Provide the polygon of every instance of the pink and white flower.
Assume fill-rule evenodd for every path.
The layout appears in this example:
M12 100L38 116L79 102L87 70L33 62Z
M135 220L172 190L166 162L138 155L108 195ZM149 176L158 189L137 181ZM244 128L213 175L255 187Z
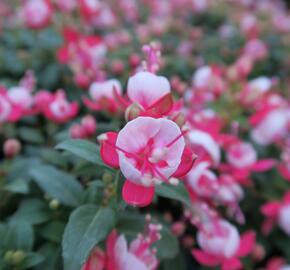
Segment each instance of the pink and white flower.
M40 29L46 27L51 22L53 13L52 4L51 6L50 0L27 0L24 2L23 9L23 14L22 14L25 25L29 28L36 29Z
M206 266L213 267L221 264L221 269L226 270L236 270L241 269L242 265L239 259L241 257L247 256L253 248L255 243L255 236L254 232L249 232L245 233L240 237L238 232L236 228L228 222L224 220L218 220L218 221L211 223L204 224L198 232L197 236L197 240L202 250L194 249L192 250L192 254L199 263Z
M89 94L91 99L85 98L83 98L85 105L89 108L93 110L106 110L112 113L115 113L120 110L120 104L116 101L117 97L121 95L122 94L122 90L121 85L119 81L115 79L111 79L103 82L96 82L92 83L89 89Z
M271 201L265 204L261 207L261 211L262 213L266 218L262 228L264 233L267 234L272 230L273 226L277 223L280 227L286 234L290 236L290 192L287 192L281 201Z
M124 127L118 134L110 132L100 136L99 138L101 145L101 155L104 162L108 165L114 167L120 167L123 174L127 179L123 188L123 198L127 203L140 206L146 206L152 202L154 194L154 185L164 182L169 183L172 177L180 177L186 175L193 165L194 160L194 156L191 150L185 146L184 134L177 125L173 121L162 118L157 119L150 117L139 117L127 123Z
M78 111L78 104L75 102L70 103L67 99L64 91L60 89L55 94L51 94L49 97L49 102L43 109L43 113L47 119L51 120L57 123L64 123L73 118L77 115Z

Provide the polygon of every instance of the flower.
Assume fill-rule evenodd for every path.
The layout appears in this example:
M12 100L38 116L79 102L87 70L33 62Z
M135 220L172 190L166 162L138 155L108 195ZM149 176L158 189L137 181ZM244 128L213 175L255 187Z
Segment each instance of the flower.
M147 71L143 71L137 73L133 76L129 78L127 90L127 94L129 99L132 103L137 103L141 108L143 112L140 114L146 116L159 117L165 115L172 109L173 105L173 101L172 96L170 92L170 83L165 77L156 75Z
M117 234L114 230L108 238L107 243L107 270L156 270L159 263L156 257L156 250L152 250L151 246L154 242L158 241L161 237L159 233L162 227L159 225L153 224L149 224L147 228L148 232L144 234L140 234L137 238L132 241L129 247L125 238L123 235L117 237Z
M29 28L36 29L40 29L46 27L51 21L53 13L52 4L51 6L50 0L27 0L24 2L23 9L23 14L22 14L25 25Z
M106 262L106 255L101 249L97 248L95 248L91 253L89 257L81 269L82 270L104 270L105 268L104 269Z
M262 213L266 218L262 228L264 233L267 234L271 231L275 223L278 223L280 227L286 234L290 236L290 192L287 192L284 196L282 200L283 201L271 201L265 204L261 207L261 211Z
M207 223L198 231L197 238L198 244L201 246L202 250L197 249L193 249L192 253L196 260L203 265L213 267L221 264L221 270L234 270L241 269L242 265L238 257L243 257L249 254L253 248L255 244L255 233L251 231L244 234L240 237L238 232L236 228L228 222L224 220L218 220L212 223Z
M139 117L129 122L128 122L118 134L111 132L99 136L101 147L101 156L104 162L110 166L115 167L119 167L126 179L123 189L123 198L127 203L140 206L146 206L152 202L154 194L154 185L163 182L169 183L171 177L180 177L186 174L193 165L194 157L191 150L185 146L184 134L177 125L173 121L162 118L157 119L150 117Z
M77 115L78 111L78 104L75 102L69 103L69 102L66 98L65 92L64 91L60 89L54 94L53 94L49 97L49 101L43 109L43 114L44 112L45 117L57 123L64 123L73 118Z
M106 110L112 113L116 113L119 109L120 105L119 104L116 100L116 95L121 95L122 91L121 85L119 81L115 79L111 79L103 82L95 82L90 85L89 92L91 99L86 98L82 98L86 106L92 110Z

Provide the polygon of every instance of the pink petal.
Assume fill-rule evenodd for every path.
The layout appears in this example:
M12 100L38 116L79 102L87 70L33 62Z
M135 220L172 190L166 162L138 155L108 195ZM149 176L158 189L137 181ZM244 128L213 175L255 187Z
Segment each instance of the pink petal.
M261 213L267 217L275 217L277 216L280 209L280 203L275 201L274 202L270 202L265 204L261 207Z
M96 111L101 109L100 105L97 103L96 103L85 97L83 99L83 103L90 109Z
M147 187L135 184L129 180L126 180L124 186L123 185L122 195L125 202L129 204L134 206L143 207L147 206L152 202L154 195L154 187Z
M211 266L211 267L219 265L221 261L220 258L217 257L200 250L196 249L193 249L192 252L192 254L199 263L206 266Z
M178 178L181 177L185 176L191 169L193 166L196 159L196 155L193 152L190 147L186 146L185 147L181 158L181 162L179 166L173 175L173 176Z
M172 109L173 105L173 98L171 94L169 93L165 95L158 100L147 109L145 114L148 116L161 116L166 114Z
M222 265L222 270L235 270L242 269L243 267L240 261L236 258L232 258L232 259L224 261Z
M251 169L256 172L261 172L269 170L273 168L276 164L276 160L272 159L263 159L258 161L253 165Z
M115 168L119 168L119 157L114 146L115 146L118 134L115 132L108 132L105 134L107 137L107 139L101 142L100 153L101 157L105 164L111 167Z
M256 240L256 236L255 232L251 231L244 233L241 237L240 242L240 246L237 252L237 256L239 257L243 257L248 255L252 250L255 244Z

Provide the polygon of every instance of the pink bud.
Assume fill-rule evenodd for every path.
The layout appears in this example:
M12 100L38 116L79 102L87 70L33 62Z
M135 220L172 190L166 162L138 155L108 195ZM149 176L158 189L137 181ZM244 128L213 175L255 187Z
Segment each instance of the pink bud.
M176 222L172 224L171 229L172 233L177 236L180 236L184 234L186 228L184 223L182 222Z
M252 252L252 256L255 261L260 261L264 259L266 252L265 254L265 249L262 245L258 244L257 243Z
M111 67L113 72L117 74L121 74L124 70L124 65L122 61L120 60L114 60L112 63L112 67Z
M19 141L16 139L14 139L10 138L12 139L7 139L4 144L3 149L5 156L9 158L13 158L15 156L19 153L21 149L21 145Z
M84 133L81 125L77 124L75 124L71 126L69 132L71 138L75 139L79 139L84 137Z
M129 60L130 66L134 68L138 66L139 65L141 60L140 61L140 56L137 54L132 54L131 56L130 54Z
M97 126L96 123L95 119L92 115L88 115L84 117L81 122L82 130L87 136L91 136L95 134Z
M86 75L82 73L78 73L80 74L76 74L74 77L74 79L76 83L79 87L86 88L89 86L90 82L90 80L87 75Z

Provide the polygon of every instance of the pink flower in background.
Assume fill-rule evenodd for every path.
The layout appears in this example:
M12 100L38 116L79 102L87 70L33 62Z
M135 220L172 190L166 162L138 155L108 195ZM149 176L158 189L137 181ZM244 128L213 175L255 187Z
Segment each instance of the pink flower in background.
M120 109L120 104L118 103L117 96L121 96L122 92L122 90L121 85L119 81L115 79L111 79L103 82L95 82L90 85L89 90L89 94L91 99L85 98L83 98L84 104L89 108L92 110L96 111L101 110L106 110L112 113L117 113Z
M268 54L268 48L267 48L265 43L259 39L250 39L246 44L243 51L244 55L245 55L257 61L262 60L266 58Z
M165 119L156 119L149 117L139 117L127 123L123 129L117 134L110 132L99 137L101 144L101 155L104 162L110 166L115 167L119 166L126 179L123 189L123 198L127 203L140 206L145 206L151 203L154 195L154 185L164 182L169 183L171 177L180 177L186 174L193 165L194 156L191 150L185 146L185 142L183 133L177 125L173 121Z
M40 29L45 27L49 25L52 19L53 13L52 5L51 4L50 0L25 0L22 9L22 15L25 25L29 28L36 29Z
M78 104L75 102L70 103L66 98L65 92L64 91L60 89L55 93L50 95L50 101L43 109L43 113L47 119L51 120L57 123L64 123L68 121L76 116L78 112Z
M192 253L195 258L200 264L211 267L221 265L221 269L226 270L237 270L243 268L239 258L246 256L250 253L254 246L255 242L255 232L249 232L245 233L240 237L237 229L232 225L228 222L224 220L218 220L218 221L211 223L204 224L202 228L198 231L197 238L198 243L203 250L196 249L192 249Z
M268 145L282 139L287 136L289 128L290 116L290 112L289 108L274 108L278 106L266 107L262 109L262 110L258 112L250 118L250 123L254 126L251 132L251 136L254 141L259 144L264 145Z
M290 236L290 192L287 192L281 201L271 201L267 203L266 203L261 207L261 211L262 213L266 218L262 228L264 233L267 234L272 230L273 226L277 223L280 227L286 234Z
M63 12L70 12L76 8L77 4L77 0L64 0L66 1L60 0L56 0L55 3L59 10Z
M131 243L128 248L127 241L123 235L117 237L117 233L114 231L112 232L107 241L107 270L156 270L159 263L156 254L156 250L152 250L152 245L162 237L160 235L161 225L149 224L148 227L148 232L141 234L135 239Z

